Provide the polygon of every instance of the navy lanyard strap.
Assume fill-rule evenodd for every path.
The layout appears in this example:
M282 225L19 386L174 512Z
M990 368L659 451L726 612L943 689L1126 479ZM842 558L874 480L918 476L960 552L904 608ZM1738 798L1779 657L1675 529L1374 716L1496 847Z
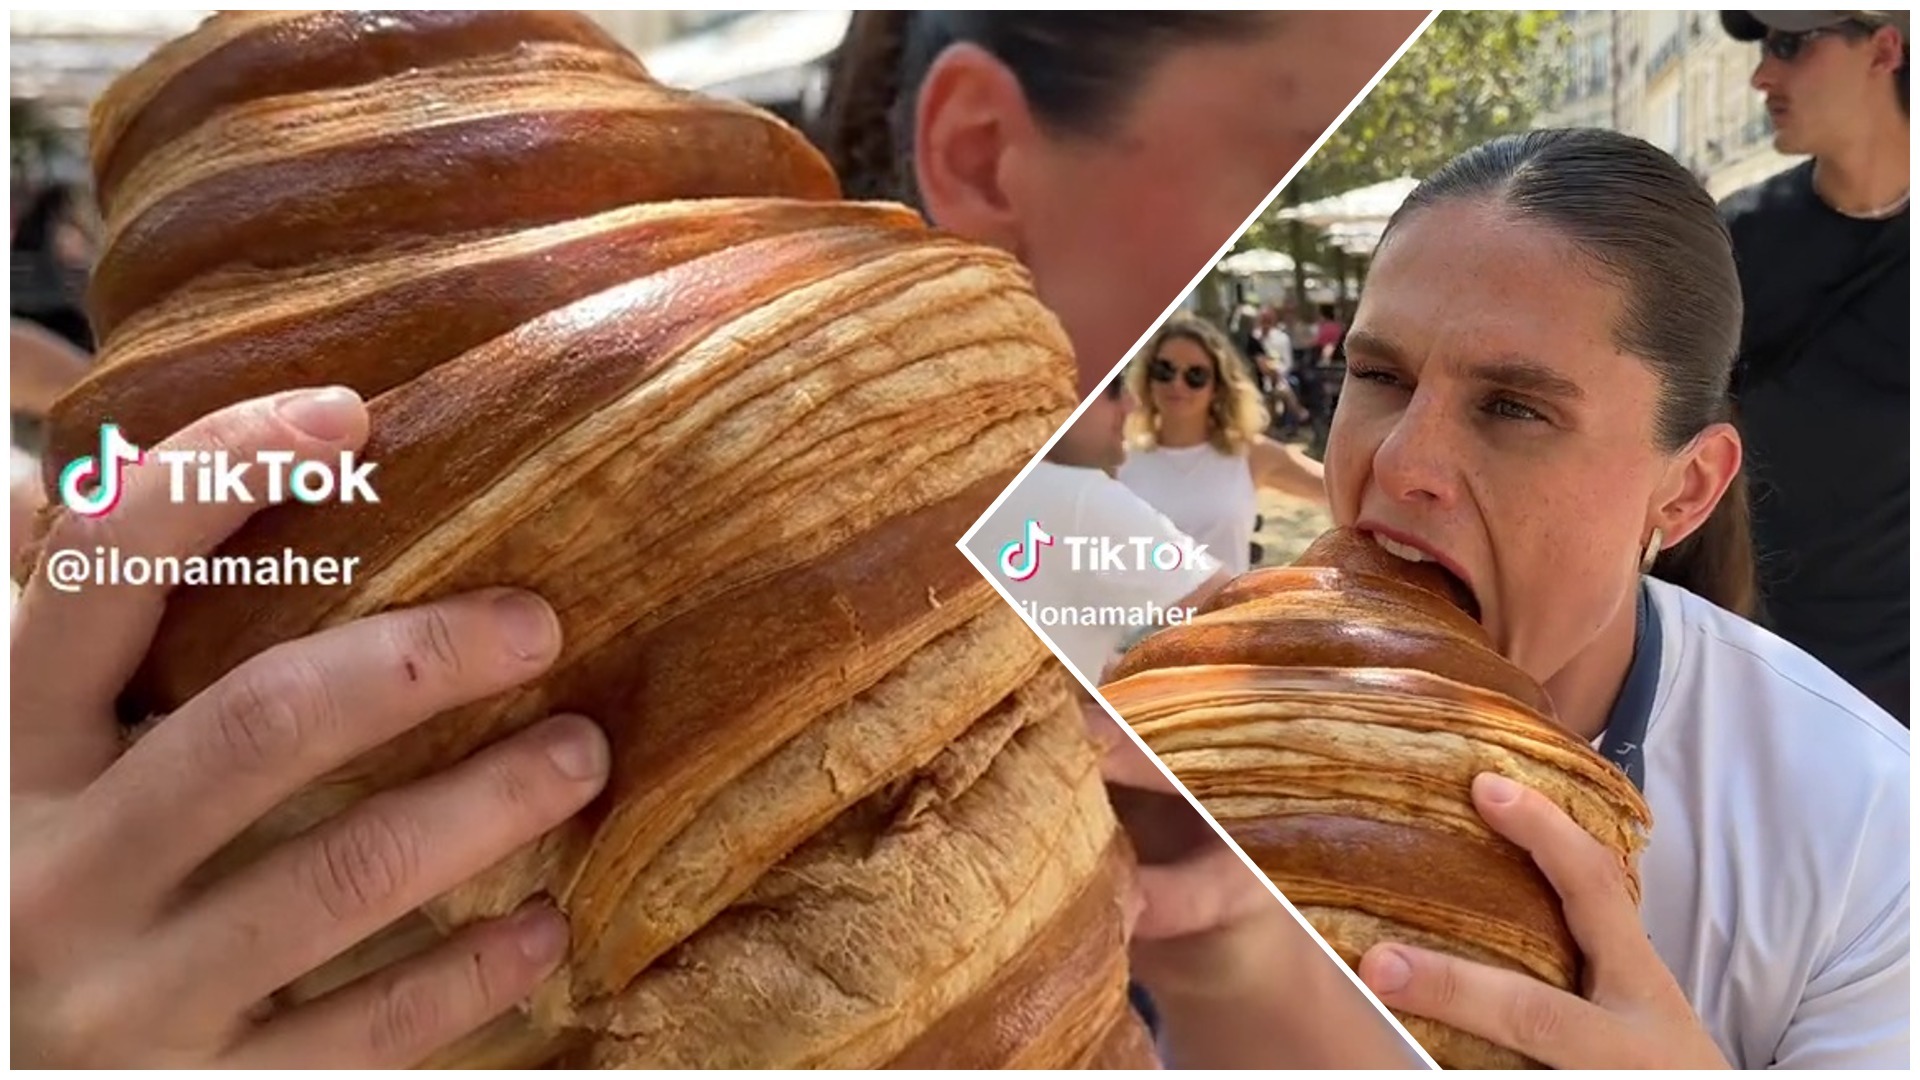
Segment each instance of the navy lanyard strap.
M1638 592L1635 645L1628 674L1609 716L1607 725L1601 739L1600 752L1622 770L1636 787L1644 790L1644 743L1658 687L1662 654L1662 629L1648 589L1643 582Z

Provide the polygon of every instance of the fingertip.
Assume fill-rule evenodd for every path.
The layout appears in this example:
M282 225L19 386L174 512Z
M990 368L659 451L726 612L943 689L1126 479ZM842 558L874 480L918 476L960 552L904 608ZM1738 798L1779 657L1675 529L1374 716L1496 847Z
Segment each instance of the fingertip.
M1362 958L1357 973L1370 989L1380 995L1390 995L1403 990L1411 980L1413 971L1411 958L1402 948L1389 944L1375 945Z
M558 967L566 955L570 942L570 927L565 917L547 901L537 900L523 908L512 917L511 926L521 956L543 976Z
M1507 807L1516 804L1523 795L1523 787L1519 783L1503 775L1492 772L1483 772L1474 777L1471 793L1480 804L1495 807Z
M364 439L368 421L366 405L358 393L346 386L329 386L287 392L274 399L273 412L282 421L305 437L327 443L356 443Z
M492 611L508 648L517 659L543 665L558 656L562 641L562 628L557 614L543 598L532 592L520 589L503 588L493 591L490 598Z
M549 720L543 733L549 758L558 772L568 780L592 784L595 791L603 784L610 771L610 746L605 732L588 718L577 715L565 715Z

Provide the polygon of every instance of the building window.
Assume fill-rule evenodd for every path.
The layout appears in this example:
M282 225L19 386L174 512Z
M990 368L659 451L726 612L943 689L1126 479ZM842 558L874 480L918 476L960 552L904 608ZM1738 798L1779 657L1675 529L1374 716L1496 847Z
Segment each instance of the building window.
M1679 13L1674 11L1656 11L1649 13L1647 33L1648 40L1654 43L1646 67L1646 77L1651 80L1663 73L1679 56L1683 45Z
M1651 101L1648 112L1653 130L1648 134L1648 140L1667 152L1678 157L1681 147L1681 99L1678 93L1670 88Z

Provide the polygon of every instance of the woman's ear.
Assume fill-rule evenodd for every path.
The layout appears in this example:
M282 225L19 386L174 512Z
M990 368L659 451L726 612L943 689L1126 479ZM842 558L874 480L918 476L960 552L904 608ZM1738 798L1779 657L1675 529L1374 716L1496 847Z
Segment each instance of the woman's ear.
M934 61L920 89L915 120L914 167L923 208L936 227L1020 255L1022 247L1019 175L1039 135L1017 76L1004 64L981 47L965 43L947 47Z
M1737 431L1730 423L1717 423L1706 428L1677 456L1653 510L1654 524L1662 530L1665 546L1670 548L1689 536L1705 523L1739 472L1743 457L1743 447Z

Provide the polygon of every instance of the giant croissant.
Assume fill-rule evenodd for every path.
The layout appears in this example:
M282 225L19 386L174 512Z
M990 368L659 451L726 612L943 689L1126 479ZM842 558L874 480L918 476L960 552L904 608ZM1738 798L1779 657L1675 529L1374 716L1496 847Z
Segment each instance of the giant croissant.
M1227 585L1192 622L1151 635L1121 660L1103 694L1350 966L1380 941L1398 941L1525 973L1577 994L1581 962L1555 892L1524 851L1491 831L1470 804L1470 780L1481 771L1497 771L1542 791L1621 858L1635 902L1640 898L1636 860L1651 818L1642 797L1622 772L1552 721L1552 707L1540 686L1494 651L1457 580L1435 565L1404 562L1352 530L1336 530L1315 543L1293 566L1256 571ZM1408 1029L1445 1068L1538 1067L1522 1056L1441 1024L1403 1015Z
M932 232L903 207L843 203L828 165L798 134L762 112L666 89L582 16L505 13L252 13L218 15L117 82L94 109L92 158L107 237L89 301L104 348L99 369L54 410L50 467L92 452L101 423L148 447L216 407L293 387L345 383L370 400L374 502L279 506L259 513L219 553L358 556L352 586L180 587L129 697L139 716L163 715L267 647L380 610L499 584L533 589L559 611L566 648L549 675L523 689L438 718L311 789L249 843L266 842L559 711L596 717L610 732L614 765L608 793L591 813L430 907L433 932L550 895L571 919L574 954L532 1003L441 1062L494 1065L919 1067L1149 1065L1153 1054L1127 1001L1122 899L1131 868L1064 673L953 544L1072 409L1074 377L1066 340L1013 260ZM393 937L292 989L298 1000L410 945Z

